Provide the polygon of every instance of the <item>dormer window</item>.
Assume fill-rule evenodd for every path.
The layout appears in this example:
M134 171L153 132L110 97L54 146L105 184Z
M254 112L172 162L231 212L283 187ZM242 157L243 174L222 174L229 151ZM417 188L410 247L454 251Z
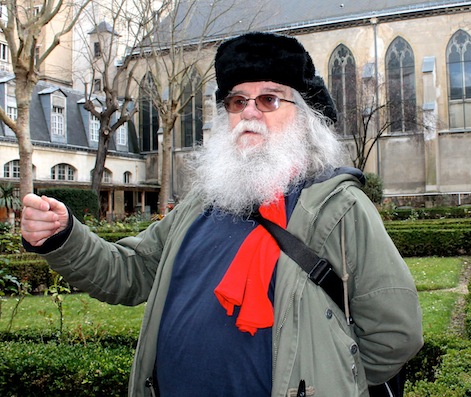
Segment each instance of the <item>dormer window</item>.
M53 106L52 108L51 121L51 126L52 134L55 135L64 136L65 134L64 123L64 108L57 106Z
M64 137L66 132L65 130L66 120L65 121L66 114L66 101L65 97L58 95L53 94L51 97L51 136Z
M126 146L127 144L127 127L126 123L122 125L116 130L116 141L117 145Z
M94 115L90 114L90 122L89 126L90 136L90 141L93 142L98 142L99 140L100 121L99 118Z

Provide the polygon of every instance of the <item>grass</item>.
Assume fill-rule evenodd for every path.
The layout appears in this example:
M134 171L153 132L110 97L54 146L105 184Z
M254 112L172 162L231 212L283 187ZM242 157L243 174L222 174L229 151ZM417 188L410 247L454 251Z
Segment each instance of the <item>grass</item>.
M452 289L458 287L460 278L465 263L469 262L469 258L462 258L454 257L448 258L428 257L426 258L404 258L410 269L419 291L419 297L423 313L423 325L425 333L445 333L449 329L451 319L457 300L460 295L459 291ZM103 303L91 298L85 294L80 294L63 295L64 323L64 332L86 331L94 334L104 333L133 335L137 338L144 310L144 304L134 307L114 306ZM19 307L19 311L13 322L12 332L28 329L35 329L45 332L53 327L59 328L59 313L50 296L40 296L28 296ZM11 298L3 302L3 314L0 320L0 332L6 329L15 300Z
M413 276L419 295L419 299L423 315L423 328L424 334L435 334L446 333L449 329L453 312L456 306L457 301L460 296L459 292L453 289L458 287L460 281L460 277L464 269L464 265L468 262L466 258L452 257L429 257L417 258L404 258Z
M465 259L457 257L426 257L424 258L404 258L413 276L418 291L426 291L448 289L457 287Z
M454 309L459 295L457 292L427 291L419 292L419 299L423 315L423 322L422 320L424 334L444 334L449 330L451 318Z
M110 305L94 299L83 293L63 295L63 308L64 330L70 332L81 330L87 330L92 333L135 334L137 339L142 319L145 303L135 307L130 307L119 305ZM39 295L26 297L19 307L18 313L13 321L12 332L25 329L44 331L49 330L53 327L59 328L59 311L50 296ZM0 323L0 331L5 330L10 317L11 311L15 303L15 298L8 298L3 305L3 314Z

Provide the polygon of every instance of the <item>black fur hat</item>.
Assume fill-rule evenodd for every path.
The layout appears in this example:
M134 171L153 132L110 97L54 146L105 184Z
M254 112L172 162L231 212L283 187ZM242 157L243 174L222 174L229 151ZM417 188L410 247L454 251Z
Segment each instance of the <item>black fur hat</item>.
M322 78L315 75L315 68L311 57L299 41L293 37L269 33L256 32L242 35L223 42L218 48L215 59L216 80L218 85L216 96L218 102L222 101L233 87L244 82L271 81L292 87L302 94L308 104L321 112L333 121L336 122L336 111L335 106Z

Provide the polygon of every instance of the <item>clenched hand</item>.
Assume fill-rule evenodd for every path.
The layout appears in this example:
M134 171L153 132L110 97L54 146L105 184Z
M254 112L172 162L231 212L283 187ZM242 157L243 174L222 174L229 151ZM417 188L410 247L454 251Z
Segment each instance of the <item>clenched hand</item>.
M69 217L67 208L62 202L46 196L38 196L34 194L29 194L24 197L23 202L24 207L22 212L21 231L24 239L29 242L32 246L40 246L50 237L65 229L67 226Z

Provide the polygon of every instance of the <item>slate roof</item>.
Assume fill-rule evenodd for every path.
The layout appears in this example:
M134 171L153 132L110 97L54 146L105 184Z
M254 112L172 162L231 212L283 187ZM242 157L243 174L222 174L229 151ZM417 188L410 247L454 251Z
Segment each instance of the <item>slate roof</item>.
M90 31L89 30L88 34L102 33L106 32L108 33L112 33L117 36L120 36L113 28L108 22L104 21L102 22L101 22Z
M471 1L458 0L454 1L395 0L265 0L198 0L194 8L194 0L179 5L179 16L182 40L190 42L199 38L204 31L208 41L216 40L248 31L260 30L280 32L284 31L309 28L356 21L367 20L373 17L405 17L419 13L423 13L471 5ZM160 35L165 31L165 20L158 27ZM208 15L212 16L212 24L207 27Z
M35 87L31 100L30 113L30 129L31 139L34 144L58 147L71 148L75 150L96 150L91 147L87 138L88 130L84 125L80 111L80 106L83 102L84 97L83 92L81 92L60 86L61 87L40 80ZM39 96L50 94L57 91L62 92L66 99L66 121L67 143L63 144L52 142L49 130L46 121L46 116ZM136 129L131 121L128 125L128 152L118 152L122 155L130 154L134 155L139 153L137 142ZM12 75L0 72L0 84L11 80ZM115 141L111 139L110 148L110 152L116 151ZM0 131L0 138L6 138L3 128Z

